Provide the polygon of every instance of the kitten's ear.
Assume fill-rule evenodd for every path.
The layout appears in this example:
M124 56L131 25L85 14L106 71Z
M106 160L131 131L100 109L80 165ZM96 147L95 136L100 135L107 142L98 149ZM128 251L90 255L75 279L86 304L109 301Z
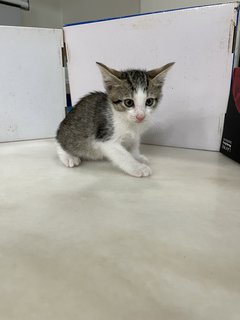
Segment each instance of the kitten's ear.
M121 84L121 78L120 80L121 74L122 73L118 71L107 67L107 66L101 63L97 62L96 62L101 72L104 82L105 88L107 91L112 89L113 86L117 86Z
M156 85L161 85L163 84L168 71L169 71L171 67L176 63L174 62L170 63L169 63L160 68L154 69L147 72L149 76Z

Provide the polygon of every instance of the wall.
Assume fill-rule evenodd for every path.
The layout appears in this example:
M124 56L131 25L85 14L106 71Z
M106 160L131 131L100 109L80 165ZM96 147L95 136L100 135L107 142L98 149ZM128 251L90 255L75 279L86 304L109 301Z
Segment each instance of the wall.
M30 11L22 11L22 20L23 26L42 27L57 28L61 28L64 24L97 19L126 15L140 13L140 0L101 0L70 0L66 1L62 0L30 0Z
M18 8L13 7L2 4L0 4L0 25L7 25L18 26L22 24L21 17L21 10Z
M30 0L30 11L23 11L21 12L22 16L22 25L25 26L34 27L57 28L61 28L62 26L62 11L61 0Z
M187 7L202 5L206 5L213 4L222 3L225 1L223 0L180 0L182 1L176 0L141 0L140 7L141 13L155 11L160 10L164 10L180 8Z
M140 0L100 0L90 0L86 1L82 0L81 1L71 0L66 1L62 1L63 11L63 22L64 24L68 23L72 23L82 21L99 19L103 18L119 16L140 13Z

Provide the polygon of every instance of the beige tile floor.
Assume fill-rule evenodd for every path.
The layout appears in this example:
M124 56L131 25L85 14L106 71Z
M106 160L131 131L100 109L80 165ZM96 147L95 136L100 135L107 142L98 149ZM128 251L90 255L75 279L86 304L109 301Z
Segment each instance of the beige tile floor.
M62 166L57 160L53 140L0 144L0 320L186 320L240 320L240 166L218 153L151 146L142 146L143 151L150 159L153 170L153 177L139 179L126 176L106 162L84 162L80 168L69 169Z

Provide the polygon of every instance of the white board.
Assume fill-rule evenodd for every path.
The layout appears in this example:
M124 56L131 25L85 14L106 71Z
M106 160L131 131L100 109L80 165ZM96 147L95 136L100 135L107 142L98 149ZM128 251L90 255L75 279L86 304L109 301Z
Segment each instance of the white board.
M235 3L225 4L157 13L104 21L66 26L64 30L67 48L70 85L73 103L77 102L80 97L92 90L103 90L102 80L95 62L99 61L115 69L134 68L153 69L169 62L176 61L175 65L169 74L164 89L164 97L156 113L154 126L147 133L144 138L144 142L152 144L212 150L219 150L223 124L223 119L227 104L233 57L232 51L233 31L237 16Z
M62 30L34 28L10 27L0 26L0 33L1 52L0 61L0 99L1 103L0 110L0 142L54 137L56 132L57 126L64 116L64 110L66 97L65 93L64 70L62 66L61 48L63 44L63 39Z

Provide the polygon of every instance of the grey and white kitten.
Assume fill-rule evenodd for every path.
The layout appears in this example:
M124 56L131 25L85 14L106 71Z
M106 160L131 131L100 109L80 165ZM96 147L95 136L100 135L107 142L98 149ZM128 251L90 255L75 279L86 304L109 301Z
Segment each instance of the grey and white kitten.
M106 93L100 92L94 92L87 95L80 100L61 123L57 132L58 152L59 157L63 164L69 167L79 166L81 159L87 159L96 160L106 158L123 171L132 176L139 177L143 177L151 175L151 170L145 157L139 153L140 138L142 134L148 127L153 112L156 108L162 97L162 89L165 77L167 73L174 63L167 64L162 67L150 71L138 70L134 70L118 71L110 68L101 63L97 63L100 69L103 79Z

